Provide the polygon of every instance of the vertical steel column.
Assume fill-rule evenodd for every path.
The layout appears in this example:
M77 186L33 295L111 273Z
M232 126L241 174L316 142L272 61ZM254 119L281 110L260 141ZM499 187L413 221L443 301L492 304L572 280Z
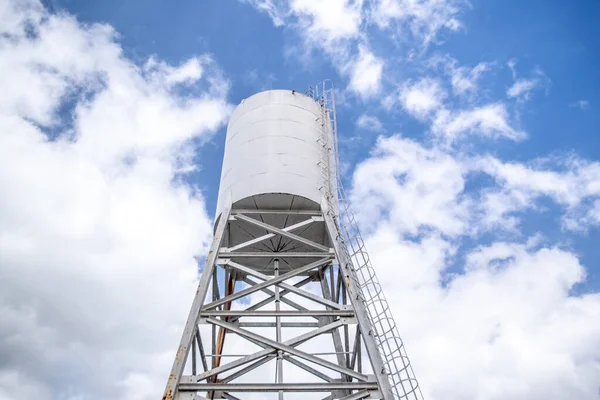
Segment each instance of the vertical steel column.
M231 209L231 200L229 199L227 206L222 214L207 256L204 267L186 324L180 342L162 400L168 400L173 399L177 391L177 387L180 381L193 338L197 329L197 325L201 308L206 296L211 277L215 268L215 263L224 232L227 225Z
M277 365L276 367L277 383L283 384L283 353L280 349L277 352ZM281 318L278 314L276 317L276 341L282 343L281 330ZM275 286L275 308L278 313L280 310L280 290L279 286ZM275 258L274 263L274 276L277 277L279 276L279 260ZM278 398L280 400L284 400L283 391L279 391Z

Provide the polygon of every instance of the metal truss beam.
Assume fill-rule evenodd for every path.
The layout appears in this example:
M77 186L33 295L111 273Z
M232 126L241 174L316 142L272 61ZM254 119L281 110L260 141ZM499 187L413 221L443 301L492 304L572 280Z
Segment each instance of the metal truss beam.
M273 226L268 224L246 216L242 214L239 214L234 217L237 220L241 220L251 224L255 225L264 229L270 232L296 241L325 252L329 252L329 248L310 240L300 236L287 232L284 230Z
M243 214L261 214L268 215L273 214L280 215L313 215L318 216L323 214L320 210L285 210L263 209L233 209L230 213L234 215Z
M309 258L313 257L318 258L328 257L332 258L335 256L333 252L293 252L289 251L275 252L239 252L221 251L220 256L226 258L239 258L243 257L246 258L250 257L271 258Z
M274 301L275 301L275 293L268 289L264 288L260 290L269 295L269 297L247 308L246 307L246 311L256 310ZM284 302L293 308L300 311L308 311L308 309L299 304L284 297L283 296L291 292L285 291L280 292L280 301ZM307 283L311 282L313 278L307 278L293 285L296 287L301 287ZM242 280L252 286L258 283L246 277Z
M273 310L260 310L256 311L238 310L210 311L202 311L200 314L201 317L240 317L244 316L253 317L274 317L278 316L283 317L354 317L354 311L350 309L346 310L308 310L304 311L284 310L277 311Z
M327 382L332 382L334 379L325 374L313 368L298 360L293 357L289 356L285 356L284 359L289 362L293 364L319 378Z
M313 301L334 309L342 309L344 307L326 298L318 296L314 294L304 290L300 289L288 284L280 283L276 285L288 291ZM274 278L270 278L270 277L250 268L244 266L238 263L229 260L226 264L238 270L258 278L264 281L263 283L269 281L273 281ZM298 274L289 275L289 276L292 277ZM298 272L302 269L297 269ZM292 272L288 273L292 274Z
M189 383L181 382L179 389L182 391L201 391L220 390L230 392L275 392L279 391L290 392L324 392L342 390L377 390L377 382L348 382L314 383L285 383L281 384L275 383L229 383L225 384L221 383Z
M220 250L226 252L233 252L245 247L258 243L276 236L273 232L268 234L264 235L242 243L237 245L230 248L225 248ZM321 221L324 219L321 217L313 217L298 223L282 229L283 231L288 232L292 231L313 223L317 221Z
M203 380L223 372L236 368L253 361L276 352L275 348L269 348L254 353L224 365L212 369L197 376L197 381ZM315 337L333 330L344 324L340 319L336 321L309 332L305 333L282 343L285 345L290 346L297 346Z
M326 264L329 260L329 258L324 258L304 266L291 271L285 274L277 276L253 286L212 302L206 305L203 309L211 309L246 296L267 287L275 285L280 283L303 272L307 272L315 268Z
M296 348L261 336L253 332L240 328L235 325L210 317L207 317L207 322L220 326L241 336L250 339L256 343L260 343L277 350L281 350L287 353L291 354L327 368L355 378L362 381L368 381L368 376L349 369L307 353Z
M316 322L280 322L281 328L315 328L320 325ZM237 325L241 327L257 328L270 327L276 327L276 323L272 322L238 322Z

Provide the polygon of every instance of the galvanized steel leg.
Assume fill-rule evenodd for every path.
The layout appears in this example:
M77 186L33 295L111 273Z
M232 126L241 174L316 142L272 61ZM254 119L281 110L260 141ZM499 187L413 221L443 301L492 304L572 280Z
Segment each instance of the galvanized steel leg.
M277 383L283 384L283 353L280 349L277 352L277 367L276 365ZM281 317L276 315L276 342L282 342L281 329ZM275 309L278 313L280 310L280 290L279 286L275 286ZM279 260L275 258L274 263L274 276L277 277L279 276ZM283 391L279 391L278 396L278 400L283 400Z
M204 267L186 324L181 339L163 396L163 400L169 400L174 399L176 394L178 385L181 378L187 357L197 326L200 311L208 290L209 283L213 273L218 252L231 210L231 203L229 202L222 213L212 242L206 259Z
M377 347L364 300L358 286L358 282L354 282L354 275L352 269L352 263L348 256L343 250L342 238L338 234L338 230L330 212L328 203L324 198L321 205L324 214L325 222L332 241L340 269L344 275L346 287L358 321L363 337L366 349L384 400L393 400L394 398L389 379L385 369L383 359Z

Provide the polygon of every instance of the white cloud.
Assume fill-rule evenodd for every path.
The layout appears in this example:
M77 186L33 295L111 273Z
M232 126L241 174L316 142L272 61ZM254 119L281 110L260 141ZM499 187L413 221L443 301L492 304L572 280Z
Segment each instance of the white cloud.
M361 221L365 227L371 227L383 217L387 217L398 232L417 234L422 227L433 228L444 234L453 236L463 233L466 227L468 201L460 198L464 188L463 166L456 160L438 149L426 149L411 140L392 137L379 140L371 158L357 167L354 174L352 199L354 203L361 205ZM386 209L390 214L382 214Z
M326 1L304 0L291 0L278 3L276 8L271 1L261 2L254 1L250 3L261 11L266 11L270 14L276 13L272 17L274 24L279 25L284 24L297 30L306 51L302 52L295 48L288 52L306 60L310 57L309 53L313 49L318 49L324 52L342 75L348 77L347 89L363 98L369 98L381 91L381 78L384 65L384 61L373 53L369 46L361 40L362 35L361 30L364 21L363 0L336 0ZM269 12L274 6L277 11Z
M491 190L502 193L514 186L556 194L556 198L567 196L566 191L576 189L576 193L587 193L599 183L590 164L574 164L589 181L576 180L570 188L562 188L563 181L541 170L530 176L529 167L515 164L507 165L491 158L481 160L481 164L435 147L427 148L411 140L393 137L380 140L374 153L356 168L352 189L352 199L362 227L366 228L368 249L408 350L409 356L426 398L456 400L465 398L498 399L595 399L600 385L600 327L597 323L600 313L600 294L572 295L573 286L585 281L586 273L576 254L552 245L544 245L537 235L523 244L496 240L493 230L490 245L468 245L486 226L486 222L478 213L477 194ZM494 180L494 185L466 192L465 187L469 174L482 172L505 177ZM575 200L563 197L565 204ZM525 202L518 210L529 207Z
M468 94L474 94L479 90L477 82L481 74L490 68L491 63L481 63L472 68L458 66L456 60L448 57L434 57L427 62L433 68L442 63L445 74L449 76L453 91L454 97L450 97L443 84L439 78L421 78L417 81L411 80L406 81L400 88L399 100L404 110L413 117L423 122L430 123L431 133L448 144L465 139L469 135L475 135L494 139L501 138L507 138L513 140L521 140L526 138L526 134L512 126L512 122L508 111L504 103L500 102L478 105L465 108L456 102L458 97ZM397 99L392 95L388 95L382 101L383 108L390 109Z
M323 50L330 58L338 70L349 79L347 89L363 98L369 98L381 91L381 78L384 65L383 60L376 56L367 44L360 42L360 31L364 16L362 12L363 2L359 0L355 1L345 0L322 1L306 0L295 0L290 2L290 15L295 15L297 19L295 25L308 48L317 48Z
M180 66L174 68L165 65L165 71L161 71L161 73L166 75L166 82L171 85L183 83L192 83L201 79L203 72L203 68L199 59L195 57L190 59ZM151 59L146 65L146 68L150 68L154 67L155 60Z
M490 191L484 197L482 205L485 209L485 222L490 225L515 225L519 222L512 213L536 208L536 201L543 197L549 198L565 209L562 219L563 227L572 230L585 230L590 226L598 224L596 216L596 205L600 195L600 163L569 158L554 160L541 160L531 165L503 162L490 157L484 157L477 161L477 168L493 177L498 183L499 189Z
M458 67L452 69L451 83L455 94L460 95L477 92L478 88L477 84L479 79L483 73L490 70L490 63L481 62L471 69L464 67Z
M460 29L462 25L458 18L462 1L446 0L376 0L372 5L371 15L375 23L381 28L397 27L401 32L406 31L419 41L421 46L427 47L430 43L435 41L440 31L444 28L453 31Z
M341 39L354 38L358 36L361 23L363 19L362 10L362 0L332 0L328 1L300 0L291 0L290 5L292 12L300 18L300 24L306 29L311 40L331 42Z
M458 30L461 25L457 18L462 2L450 0L385 0L364 2L363 0L334 0L328 1L306 0L292 0L275 3L269 0L246 0L258 10L269 14L275 25L279 26L284 25L297 31L307 51L300 51L296 48L286 53L299 55L303 59L308 58L311 49L322 50L341 74L349 79L348 89L363 98L368 98L380 93L382 72L385 65L385 58L377 55L367 43L367 27L373 23L385 30L393 25L397 30L410 32L419 47L426 47L435 40L440 29ZM400 37L406 36L401 32Z
M327 47L333 43L345 39L356 38L359 34L363 18L362 10L363 0L333 0L324 2L312 0L286 0L282 1L264 0L241 0L248 3L259 11L266 12L276 26L290 25L301 30L304 37L310 44L319 47L323 45Z
M416 118L421 120L425 120L441 107L443 102L447 96L439 81L431 78L423 78L416 82L410 82L405 83L400 92L400 100L404 110Z
M461 66L457 60L448 55L433 55L425 64L435 70L439 70L449 77L454 96L472 96L478 93L479 89L479 81L485 72L490 71L495 63L491 62L481 62L473 67Z
M358 94L364 97L370 97L380 92L381 88L381 79L384 64L382 60L376 57L369 49L364 46L360 45L357 57L350 62L347 67L350 71L350 81L348 87L349 90Z
M359 128L368 130L370 131L379 132L383 130L383 126L381 122L377 117L365 114L361 114L357 120L356 123Z
M600 381L598 377L600 330L596 322L600 312L600 299L597 294L570 296L569 291L585 278L585 271L574 254L554 247L530 248L519 244L498 242L468 252L465 270L449 275L446 270L450 262L448 243L435 237L418 240L403 240L386 229L388 222L383 220L380 229L367 242L385 292L393 310L416 373L426 398L458 400L467 398L496 399L555 399L574 398L588 400L596 398Z
M592 222L594 224L600 225L600 199L596 200L595 200L592 206L589 210L587 214L587 218L588 218L592 221L590 224L591 226Z
M534 88L538 86L539 82L534 79L518 79L507 91L507 96L510 98L515 98L522 97L527 100L529 94Z
M141 67L126 59L111 27L104 25L83 25L67 14L48 14L38 2L3 2L0 20L12 22L0 25L0 85L4 90L0 106L0 185L3 194L0 203L0 330L0 396L4 399L106 398L151 399L162 391L196 283L197 265L195 258L204 252L212 231L201 194L185 183L180 173L190 168L196 140L205 140L224 123L230 108L226 101L227 85L214 62L207 55L193 58L176 67L156 59ZM146 382L146 394L135 391L130 382Z
M517 190L522 189L537 193L542 193L550 195L561 203L566 205L573 204L579 200L581 194L574 190L578 188L583 188L579 182L571 181L574 175L568 172L562 174L555 171L532 168L519 163L503 163L496 159L485 158L480 161L481 169L493 176L501 182L503 187L509 187Z
M281 6L280 2L276 0L240 0L249 4L258 10L264 12L266 12L273 22L274 25L278 27L285 25L285 19L287 15L287 10Z
M521 78L517 79L516 64L516 60L510 60L508 65L511 70L514 82L507 90L506 94L508 98L515 99L521 103L522 103L530 99L531 94L535 89L544 87L547 91L549 89L551 82L550 80L540 68L535 68L532 72L530 78Z
M599 224L600 178L600 164L578 159L565 158L536 161L529 163L504 162L492 156L465 156L451 149L434 146L429 148L411 140L394 136L389 138L380 138L370 158L355 169L353 200L361 203L362 222L371 230L374 222L386 216L399 233L417 234L425 228L450 237L466 234L474 235L489 231L508 231L517 232L524 212L528 211L545 212L538 204L540 199L547 198L564 210L557 216L557 222L561 217L563 227L570 230L584 230ZM464 191L470 180L483 176L487 184Z
M526 138L526 134L512 127L509 121L509 116L505 106L501 103L493 103L467 110L455 111L443 110L437 113L432 126L432 132L447 142L453 142L468 134L478 135L493 138L505 138L517 141Z

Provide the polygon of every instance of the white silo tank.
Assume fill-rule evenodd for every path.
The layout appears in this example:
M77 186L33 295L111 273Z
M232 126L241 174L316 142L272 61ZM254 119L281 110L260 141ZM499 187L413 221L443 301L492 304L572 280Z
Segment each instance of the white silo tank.
M217 219L221 212L227 195L231 194L232 202L235 208L240 201L245 205L254 208L252 197L257 195L286 194L297 196L315 203L315 207L320 204L322 193L320 189L328 177L324 176L321 162L324 150L320 139L323 133L323 112L321 107L315 100L301 93L289 90L271 90L258 93L242 101L231 115L227 130L224 155L216 214ZM273 207L286 207L290 204L276 202L268 204ZM331 131L328 122L325 129Z
M258 93L242 101L232 113L227 129L225 147L215 221L216 225L223 210L225 202L230 195L233 209L291 210L314 211L320 210L321 199L324 194L323 185L333 185L336 179L332 139L331 121L320 104L311 97L291 90L271 90ZM260 229L250 230L246 227L238 230L232 224L225 239L229 245L245 241L261 233ZM260 215L261 220L282 227L307 217L291 215L285 217L274 215ZM322 224L316 224L303 234L312 240L328 245L328 239ZM264 263L260 260L244 260L257 268ZM298 259L298 266L307 260ZM280 251L274 246L273 251Z

